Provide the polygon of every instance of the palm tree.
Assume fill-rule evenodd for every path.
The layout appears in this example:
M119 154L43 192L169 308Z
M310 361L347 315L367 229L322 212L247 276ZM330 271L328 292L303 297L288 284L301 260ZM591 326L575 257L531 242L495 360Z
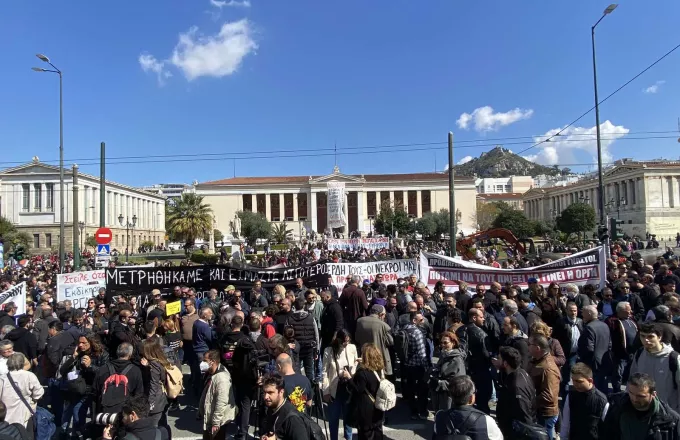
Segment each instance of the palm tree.
M271 233L271 240L279 244L285 244L292 240L292 236L293 232L292 229L287 229L286 221L282 223L276 224L273 225Z
M184 193L178 201L173 205L167 205L166 229L170 235L177 237L185 242L185 252L188 252L194 245L197 238L207 236L213 227L213 221L212 210L208 204L203 203L203 197L192 193Z

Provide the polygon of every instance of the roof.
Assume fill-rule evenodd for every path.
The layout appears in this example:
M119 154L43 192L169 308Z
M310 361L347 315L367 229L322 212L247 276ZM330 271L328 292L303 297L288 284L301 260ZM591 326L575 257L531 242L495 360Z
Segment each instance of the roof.
M237 177L205 182L200 185L242 185L265 184L282 184L309 183L310 180L326 176L272 176L268 177ZM375 174L349 175L352 177L363 179L367 182L394 182L417 181L448 181L448 173L437 173L431 172L429 173L386 174ZM473 178L461 177L457 177L456 180L473 180Z
M521 199L524 193L479 193L477 197L489 200L515 199Z

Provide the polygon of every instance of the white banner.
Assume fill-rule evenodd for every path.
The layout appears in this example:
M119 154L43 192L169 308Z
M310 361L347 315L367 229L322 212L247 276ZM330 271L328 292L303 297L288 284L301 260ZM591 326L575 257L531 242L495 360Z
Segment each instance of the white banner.
M390 239L387 237L381 237L377 238L369 238L347 239L327 239L327 246L328 250L358 250L364 248L369 250L373 250L385 248L390 248Z
M100 270L66 273L57 275L57 301L71 300L73 309L86 308L88 299L97 295L99 288L106 287L106 274L104 269Z
M344 208L345 186L344 182L328 182L328 189L327 206L328 218L327 223L329 228L338 228L345 227L347 222L344 213Z
M508 282L527 289L529 278L536 278L541 285L547 288L552 281L559 284L570 283L578 285L593 284L599 291L605 284L606 266L606 258L603 246L587 250L538 266L520 269L499 269L460 259L455 259L437 254L425 253L420 253L420 278L432 290L437 281L443 281L447 291L453 292L459 289L456 281L464 281L471 285L481 284L488 288L492 282L497 282L503 285Z
M396 284L398 278L406 278L411 274L417 272L417 259L399 259L362 263L327 263L328 273L333 279L333 284L341 290L346 283L346 277L349 275L357 275L372 282L377 274L383 274L383 284Z
M17 308L15 316L26 314L26 299L27 287L25 282L20 282L22 283L16 285L5 291L0 294L0 309L4 311L5 305L9 302L14 302Z

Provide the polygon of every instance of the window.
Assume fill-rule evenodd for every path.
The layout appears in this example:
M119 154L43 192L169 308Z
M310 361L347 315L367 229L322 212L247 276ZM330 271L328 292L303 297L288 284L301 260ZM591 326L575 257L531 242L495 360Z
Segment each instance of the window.
M415 190L409 190L408 193L408 214L413 216L417 216L417 191Z
M46 185L45 183L46 189L46 208L49 212L54 210L54 184L52 183L47 183ZM48 245L49 248L52 245Z
M22 198L23 196L22 205L22 210L27 213L30 209L30 184L22 184Z
M422 213L424 214L431 211L431 206L430 191L428 190L423 190L421 196Z
M33 234L33 241L34 239L33 247L37 249L38 248L40 248L40 235L38 234Z
M280 211L280 195L278 194L271 194L270 197L270 211L271 219L274 221L279 221L281 220Z
M41 184L37 183L39 184L34 184L34 210L38 212L42 210L42 195Z
M52 246L52 234L50 233L46 233L45 236L46 240L45 245L47 248L51 248Z
M308 205L308 193L299 193L297 198L298 214L298 219L302 221L307 221Z
M257 208L257 212L263 215L266 215L266 195L264 194L257 194L256 198Z
M286 219L286 220L291 221L293 220L294 214L294 200L293 194L284 194L284 215Z
M253 208L252 207L252 195L250 194L245 194L242 196L243 202L243 211L250 212L252 212Z
M370 217L375 217L376 215L376 192L374 191L371 191L367 192L367 216Z

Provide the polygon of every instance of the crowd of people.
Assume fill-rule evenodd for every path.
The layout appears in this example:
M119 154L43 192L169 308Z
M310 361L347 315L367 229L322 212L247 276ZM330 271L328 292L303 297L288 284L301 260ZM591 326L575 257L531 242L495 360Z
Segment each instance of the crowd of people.
M313 290L297 279L294 286L275 285L270 291L256 280L250 289L201 292L179 284L168 292L150 291L142 309L138 294L108 297L104 288L82 309L74 309L70 301L55 301L55 281L59 263L54 257L33 257L25 267L5 268L0 283L0 292L24 280L28 286L27 314L17 316L17 305L9 301L0 312L0 433L20 439L38 438L39 410L46 407L53 414L59 438L171 439L167 413L186 417L182 404L198 402L196 415L201 422L204 438L223 439L235 431L235 438L294 439L319 438L320 428L310 415L326 420L328 440L351 439L353 427L361 439L382 439L386 413L376 407L384 381L396 384L402 395L398 403L408 409L413 422L431 426L434 440L462 434L471 439L680 439L680 296L680 269L675 255L662 256L651 266L637 253L623 259L620 247L613 246L603 287L551 283L547 288L531 278L527 287L497 284L470 286L460 280L454 293L439 281L431 291L415 274L387 285L379 274L371 281L349 276L342 290L332 284ZM180 312L167 315L168 305L179 302ZM182 378L181 367L186 364L191 374Z

